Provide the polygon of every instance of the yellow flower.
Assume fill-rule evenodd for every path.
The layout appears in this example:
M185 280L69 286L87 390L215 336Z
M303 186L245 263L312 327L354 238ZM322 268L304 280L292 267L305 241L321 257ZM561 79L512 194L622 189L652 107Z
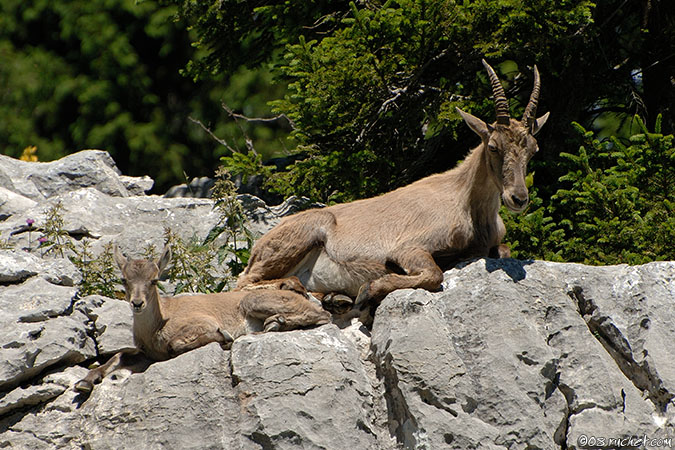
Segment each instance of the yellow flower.
M20 158L20 160L24 161L33 162L37 162L38 160L37 151L37 147L35 146L29 146L25 148L24 149Z

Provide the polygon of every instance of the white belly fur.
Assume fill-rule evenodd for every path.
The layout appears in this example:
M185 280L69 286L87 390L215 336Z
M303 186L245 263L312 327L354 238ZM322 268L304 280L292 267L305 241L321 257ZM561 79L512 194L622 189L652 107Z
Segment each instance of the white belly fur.
M331 259L323 247L318 247L309 252L298 265L287 274L287 276L297 276L309 292L334 293L342 293L354 298L358 295L359 290L362 284L368 281L366 277L352 271L348 270L348 264L340 264Z

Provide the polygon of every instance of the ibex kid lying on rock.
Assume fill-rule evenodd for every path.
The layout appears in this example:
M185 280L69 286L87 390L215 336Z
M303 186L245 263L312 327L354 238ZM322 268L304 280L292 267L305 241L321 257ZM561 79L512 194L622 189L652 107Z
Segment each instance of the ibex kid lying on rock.
M278 331L329 323L331 319L330 313L308 300L305 289L297 278L274 280L256 285L247 290L179 297L160 297L156 284L159 276L170 260L171 256L170 248L166 246L158 262L142 259L129 261L115 246L114 257L122 272L127 299L133 311L133 336L137 349L117 353L105 364L88 372L87 376L74 385L76 390L87 393L108 374L120 368L133 365L137 353L153 361L165 360L216 341L228 348L237 337L256 331Z
M324 306L336 312L351 306L351 298L356 298L356 305L368 300L378 301L391 291L402 288L438 289L443 279L441 266L448 267L462 260L482 256L509 257L509 248L500 244L506 230L499 214L500 196L509 210L522 213L529 201L525 179L527 164L538 148L535 136L547 120L548 113L537 119L536 112L540 88L539 72L534 67L534 87L521 121L510 118L508 103L501 85L493 69L484 61L495 99L497 121L491 124L458 109L465 122L481 139L481 144L470 152L465 161L450 171L430 176L381 196L299 213L285 219L254 244L248 266L238 280L237 289L260 281L296 275L309 291L326 294L323 298Z

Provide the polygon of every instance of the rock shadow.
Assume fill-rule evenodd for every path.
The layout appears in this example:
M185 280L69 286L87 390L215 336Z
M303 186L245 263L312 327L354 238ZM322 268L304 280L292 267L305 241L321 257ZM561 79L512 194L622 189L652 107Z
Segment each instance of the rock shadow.
M516 283L525 279L527 274L525 267L534 263L534 260L518 260L513 258L495 259L486 257L485 262L486 269L490 274L498 270L502 270Z

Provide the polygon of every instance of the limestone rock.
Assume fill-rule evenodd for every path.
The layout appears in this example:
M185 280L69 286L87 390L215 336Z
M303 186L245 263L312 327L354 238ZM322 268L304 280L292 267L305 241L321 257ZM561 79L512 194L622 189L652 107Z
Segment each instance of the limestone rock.
M74 309L84 314L89 320L88 325L96 344L97 354L110 356L118 351L135 348L131 326L133 314L128 303L122 300L115 300L97 295L91 295L79 300L74 304Z
M37 201L52 197L65 191L92 187L108 195L117 196L128 196L129 192L119 178L119 171L108 153L100 150L85 150L51 162L29 162L17 160L0 154L0 170L11 180L11 186L7 188L21 195Z
M35 206L36 202L26 197L16 193L0 184L0 221L5 220L13 215L17 215L22 213L26 210Z
M75 266L67 258L53 258L45 259L39 258L36 254L18 250L0 250L0 284L5 283L19 283L31 277L38 275L44 278L52 284L67 286L73 286L80 281L81 275Z
M39 277L34 277L21 284L0 288L0 310L4 312L0 317L0 390L15 386L19 383L29 379L54 366L66 364L75 364L96 356L94 343L88 334L85 324L87 317L72 308L76 288L53 285Z
M673 311L675 263L656 263L638 267L591 268L579 265L507 260L483 260L446 272L442 293L406 290L390 293L378 310L373 327L373 344L380 374L384 377L390 399L390 429L407 448L468 448L479 444L487 448L518 448L525 443L539 448L574 448L581 435L617 437L646 434L653 437L672 437L675 427L670 375L675 365L672 347L675 331L670 315ZM645 360L639 357L654 354Z
M374 399L374 392L356 349L333 324L312 330L265 334L260 336L245 336L234 343L231 360L233 383L241 401L240 406L243 410L241 436L265 448L344 448L379 449L376 429L371 416Z
M148 176L137 177L133 177L122 175L118 176L120 181L125 187L131 196L139 196L147 194L152 188L154 184L154 180Z

